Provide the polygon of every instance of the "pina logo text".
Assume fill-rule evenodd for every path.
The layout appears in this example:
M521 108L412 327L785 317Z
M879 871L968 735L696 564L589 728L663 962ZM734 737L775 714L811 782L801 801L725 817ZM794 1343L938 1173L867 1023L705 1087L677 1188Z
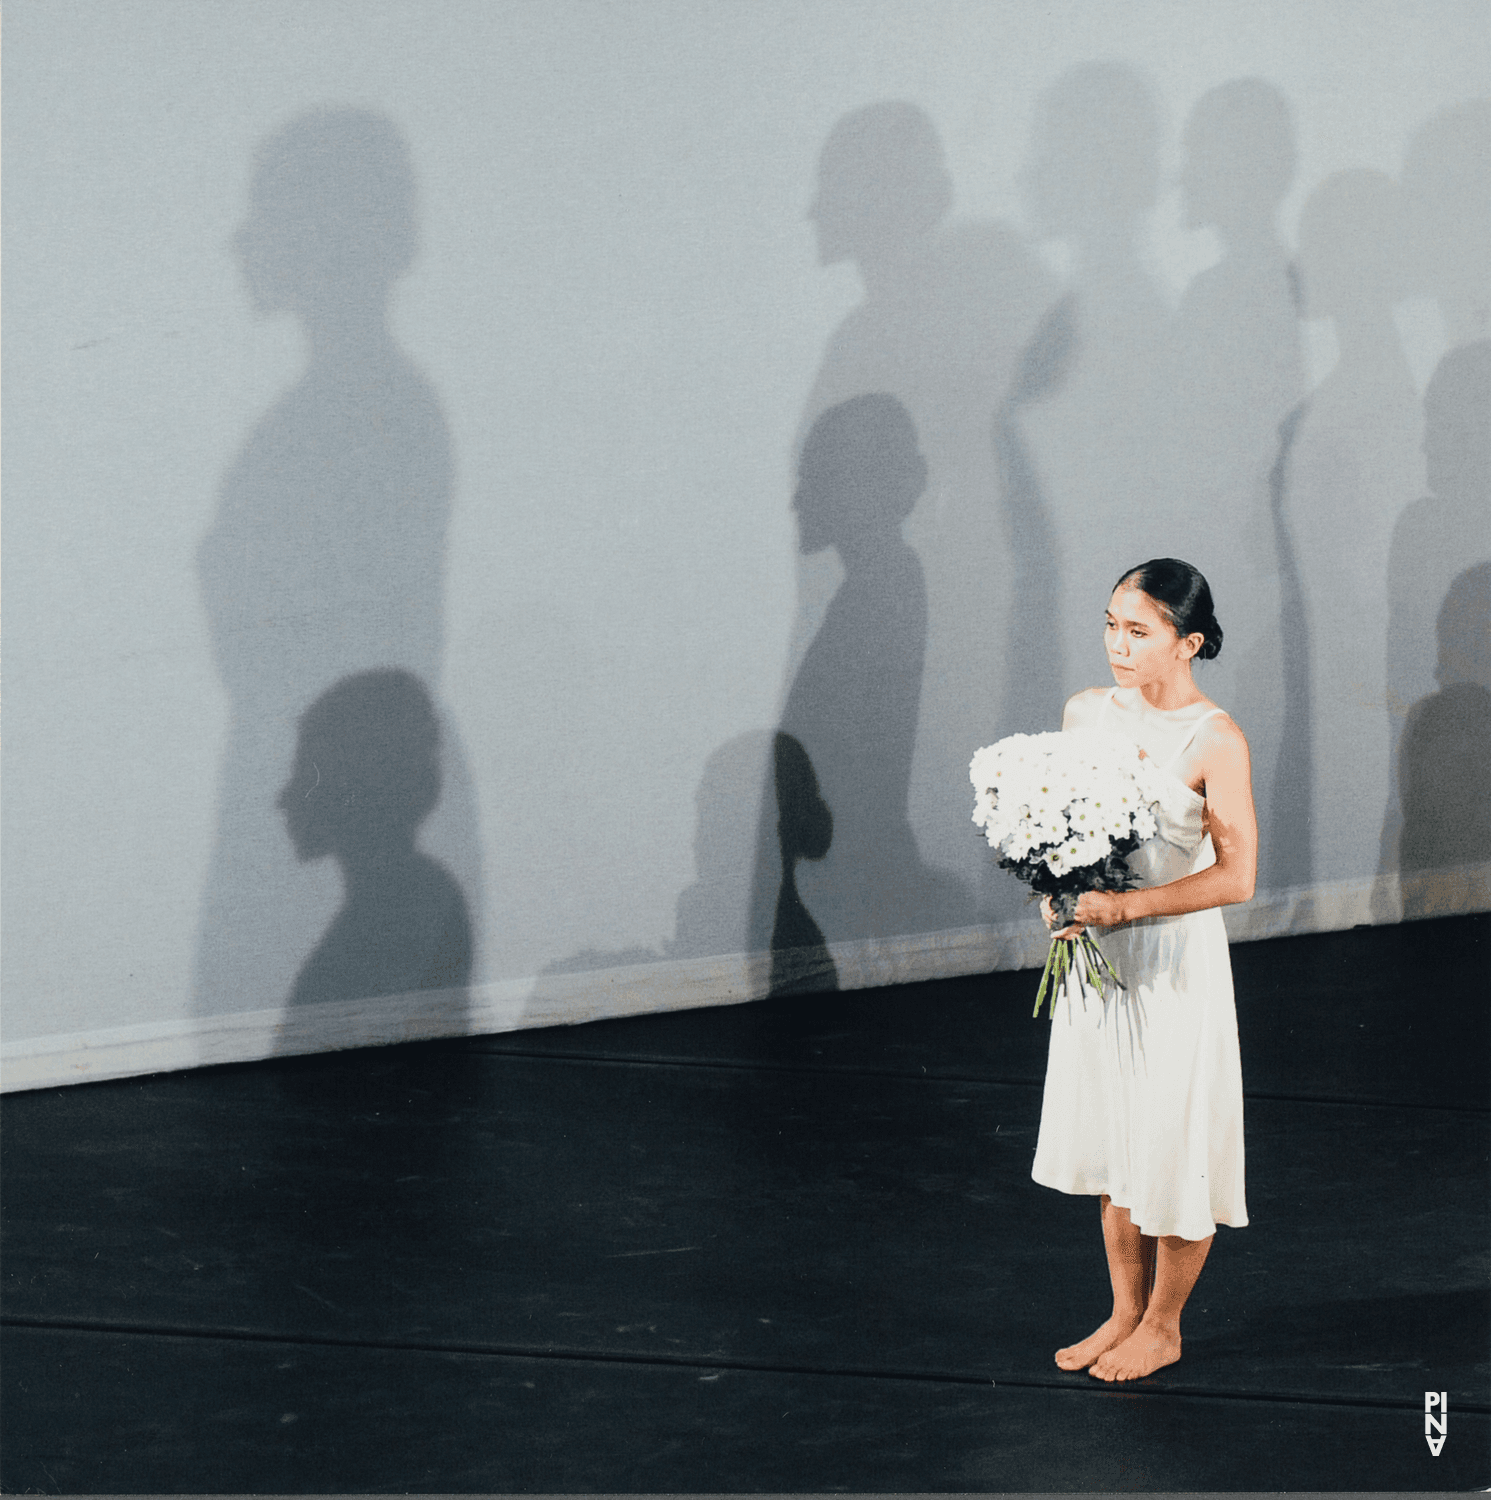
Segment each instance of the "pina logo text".
M1424 1396L1424 1415L1426 1440L1432 1455L1438 1458L1445 1443L1447 1435L1447 1392L1425 1391Z

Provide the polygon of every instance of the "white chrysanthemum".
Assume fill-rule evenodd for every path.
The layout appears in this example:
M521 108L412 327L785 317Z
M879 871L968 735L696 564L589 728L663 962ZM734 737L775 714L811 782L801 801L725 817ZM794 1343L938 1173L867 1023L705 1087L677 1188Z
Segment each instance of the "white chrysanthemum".
M1073 857L1076 864L1080 866L1096 865L1106 858L1111 851L1111 846L1106 837L1100 836L1095 838L1085 838L1081 842Z
M1064 819L1057 815L1048 819L1032 816L1031 823L1036 841L1043 846L1054 846L1064 842L1068 835L1069 831Z
M1000 742L1000 744L988 746L976 751L970 766L970 779L976 788L983 790L993 786L1000 776L1008 756L1002 752L1002 746L1008 742Z
M1115 806L1102 809L1100 826L1105 835L1111 840L1115 841L1124 837L1129 833L1132 823L1130 816L1125 812Z
M970 765L970 778L976 790L974 822L984 829L987 839L1010 860L1045 862L1054 872L1078 868L1105 859L1117 841L1136 835L1141 841L1153 836L1156 826L1151 808L1163 794L1162 778L1131 742L1105 731L1088 730L1036 735L1014 735L977 751Z
M1095 807L1089 798L1077 794L1069 800L1066 807L1068 819L1074 832L1085 834L1091 826L1096 826L1098 816Z

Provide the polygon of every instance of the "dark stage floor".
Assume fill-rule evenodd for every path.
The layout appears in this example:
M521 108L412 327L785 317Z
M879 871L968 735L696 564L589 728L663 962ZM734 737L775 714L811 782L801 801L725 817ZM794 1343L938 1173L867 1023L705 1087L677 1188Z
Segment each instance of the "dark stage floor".
M1463 1490L1491 1486L1491 1005L1487 916L1250 944L1234 950L1246 1088L1249 1228L1220 1231L1186 1318L1183 1361L1131 1387L1058 1371L1051 1353L1107 1316L1107 1287L1095 1202L1050 1193L1030 1181L1048 1022L1031 1020L1034 975L1002 975L10 1095L3 1101L3 1337L0 1486L5 1492L1346 1490ZM1448 1440L1436 1459L1424 1439L1424 1391L1448 1392Z

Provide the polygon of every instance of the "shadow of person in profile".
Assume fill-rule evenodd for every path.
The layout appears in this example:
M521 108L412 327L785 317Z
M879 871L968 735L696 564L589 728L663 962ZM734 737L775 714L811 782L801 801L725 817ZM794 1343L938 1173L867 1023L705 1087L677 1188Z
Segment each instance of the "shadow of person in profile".
M320 695L300 717L293 767L276 801L294 857L303 864L331 862L341 877L342 903L294 978L273 1067L264 1074L273 1123L248 1126L257 1160L275 1186L255 1207L256 1228L277 1227L271 1249L296 1257L291 1289L333 1309L354 1304L366 1289L421 1273L421 1258L447 1245L470 1195L471 1133L452 1126L491 1083L462 1040L309 1054L295 1022L321 1006L424 992L418 1031L438 1036L464 1033L473 956L472 927L464 894L446 867L418 849L415 839L441 798L441 727L431 696L417 677L399 668L351 674Z
M1333 322L1339 356L1335 367L1310 394L1293 456L1288 498L1289 526L1299 564L1306 621L1301 633L1285 611L1286 656L1308 649L1310 788L1307 804L1286 821L1297 839L1309 838L1310 860L1299 862L1314 881L1360 880L1375 871L1382 816L1389 799L1390 726L1386 684L1388 558L1394 524L1404 507L1423 491L1422 409L1394 318L1394 307L1410 294L1402 195L1393 180L1374 169L1334 172L1313 190L1302 211L1298 231L1298 262L1305 316Z
M926 593L920 561L901 531L926 482L927 470L909 413L894 397L878 392L845 401L821 415L804 443L794 504L804 553L835 548L845 574L792 682L774 741L771 796L763 809L762 843L773 842L780 872L772 924L773 988L826 989L840 978L826 945L933 931L958 897L956 883L921 860L907 812L926 640ZM758 878L756 898L767 896Z
M1405 508L1394 529L1388 564L1387 696L1396 731L1391 759L1394 795L1383 820L1379 870L1387 877L1398 868L1406 812L1401 799L1406 776L1402 765L1409 715L1445 685L1443 631L1439 602L1449 599L1453 583L1469 568L1491 561L1491 341L1482 340L1453 349L1443 357L1430 380L1424 399L1423 452L1428 493ZM1378 921L1396 917L1390 879L1373 900Z
M795 437L794 458L822 413L856 396L884 393L902 403L916 428L928 479L903 532L922 564L927 603L923 692L910 791L910 817L925 846L962 884L943 883L953 901L941 925L969 923L974 900L990 915L990 863L966 843L966 770L973 749L994 736L1002 689L1009 677L1005 643L1012 635L1009 579L1021 576L1006 548L989 422L1005 395L1020 350L1054 295L1052 278L1015 229L1001 222L956 217L955 192L937 128L925 110L910 101L881 100L838 118L819 152L811 219L820 266L851 265L864 290L828 340ZM802 605L793 647L804 652L839 580L837 555L829 548L798 561Z
M1453 891L1448 902L1436 901L1434 873L1478 868L1484 900L1487 867L1491 862L1491 802L1485 791L1487 768L1491 766L1491 565L1488 561L1466 570L1454 578L1437 620L1439 691L1416 702L1405 723L1399 768L1399 790L1402 813L1399 859L1405 919L1465 909Z
M462 1012L472 964L472 932L464 895L447 869L415 847L416 832L438 803L440 794L440 728L429 694L416 677L400 669L351 675L320 696L302 716L293 770L277 800L297 858L303 862L331 857L342 873L343 905L298 974L289 998L292 1006L431 990L458 992L453 1003Z
M1407 148L1400 178L1406 199L1406 220L1412 240L1411 253L1423 290L1437 301L1447 346L1452 349L1491 338L1491 98L1484 97L1459 103L1436 114L1415 132Z
M665 946L666 957L684 959L730 955L756 955L769 953L774 910L770 902L753 900L754 881L766 877L773 892L780 887L779 873L760 869L758 839L762 826L762 805L774 792L775 733L758 728L734 737L710 753L695 794L694 878L680 893L676 903L674 936ZM750 926L753 916L764 923L758 931Z
M305 334L303 372L257 423L222 480L216 517L198 548L198 569L216 663L231 704L219 782L218 828L204 889L195 970L195 1003L200 1014L266 1009L284 1004L311 949L336 908L336 881L324 867L296 862L278 824L276 798L295 752L297 720L332 683L366 670L398 667L437 691L443 650L445 545L453 492L450 441L436 392L399 346L389 325L389 299L417 253L416 186L407 148L397 129L382 114L331 107L301 114L267 139L256 154L247 214L233 241L256 313L292 316ZM481 866L475 792L454 724L442 713L444 799L423 834L479 911Z

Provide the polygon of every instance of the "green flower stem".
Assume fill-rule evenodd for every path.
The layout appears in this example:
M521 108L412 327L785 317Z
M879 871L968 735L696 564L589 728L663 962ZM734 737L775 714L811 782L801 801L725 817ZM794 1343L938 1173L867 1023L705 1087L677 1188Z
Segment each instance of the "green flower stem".
M1053 940L1048 948L1048 953L1037 994L1035 1008L1032 1014L1033 1018L1037 1018L1046 995L1056 957L1058 944Z
M1069 977L1076 976L1080 983L1102 996L1109 986L1121 992L1125 988L1117 973L1090 934L1085 931L1074 939L1052 939L1043 971L1032 1016L1037 1019L1049 993L1050 999L1048 1018L1054 1018L1056 998L1064 988Z

